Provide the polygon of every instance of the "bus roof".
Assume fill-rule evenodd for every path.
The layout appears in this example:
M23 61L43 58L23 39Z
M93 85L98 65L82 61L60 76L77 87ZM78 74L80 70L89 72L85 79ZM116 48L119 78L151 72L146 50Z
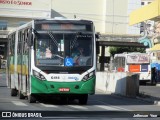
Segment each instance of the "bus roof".
M56 18L46 19L35 19L31 21L26 23L26 24L20 26L13 30L8 33L8 35L13 33L17 31L18 30L20 30L27 27L31 26L33 23L34 22L52 22L52 21L56 23L60 23L63 22L61 23L66 22L67 23L71 21L71 22L75 23L73 22L78 23L93 24L93 22L89 20L77 19L70 19L62 17L54 17Z

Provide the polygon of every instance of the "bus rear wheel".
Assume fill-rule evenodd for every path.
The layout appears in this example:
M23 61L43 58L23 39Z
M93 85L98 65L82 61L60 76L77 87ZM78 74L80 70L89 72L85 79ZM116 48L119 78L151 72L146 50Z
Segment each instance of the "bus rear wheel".
M34 95L30 94L29 96L28 94L28 102L31 103L36 103L36 99Z
M82 94L84 95L80 95L79 98L79 104L82 105L86 105L88 100L88 94Z
M14 88L12 88L11 91L11 96L17 96L17 90Z

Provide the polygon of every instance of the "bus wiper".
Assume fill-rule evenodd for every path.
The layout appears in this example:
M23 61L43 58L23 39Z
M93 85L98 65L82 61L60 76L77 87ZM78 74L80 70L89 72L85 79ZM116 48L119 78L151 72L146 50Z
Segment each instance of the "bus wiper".
M64 59L64 58L57 54L53 54L53 57L57 57L56 56L62 59Z
M51 38L57 47L58 49L58 44L55 38L54 37L52 32L48 32L48 34Z

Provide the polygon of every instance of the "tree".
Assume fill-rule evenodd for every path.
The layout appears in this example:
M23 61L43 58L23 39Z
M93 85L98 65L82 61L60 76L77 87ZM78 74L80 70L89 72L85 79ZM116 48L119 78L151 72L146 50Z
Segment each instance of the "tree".
M111 47L110 46L109 51L111 55L112 56L116 55L115 54L127 52L139 52L144 53L146 49L147 48L143 48L131 47Z

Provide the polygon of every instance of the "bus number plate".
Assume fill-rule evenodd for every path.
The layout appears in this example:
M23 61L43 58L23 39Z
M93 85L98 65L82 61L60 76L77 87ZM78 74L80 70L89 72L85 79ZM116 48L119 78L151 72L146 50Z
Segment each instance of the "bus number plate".
M71 90L68 88L59 88L59 91L62 92L69 92Z

